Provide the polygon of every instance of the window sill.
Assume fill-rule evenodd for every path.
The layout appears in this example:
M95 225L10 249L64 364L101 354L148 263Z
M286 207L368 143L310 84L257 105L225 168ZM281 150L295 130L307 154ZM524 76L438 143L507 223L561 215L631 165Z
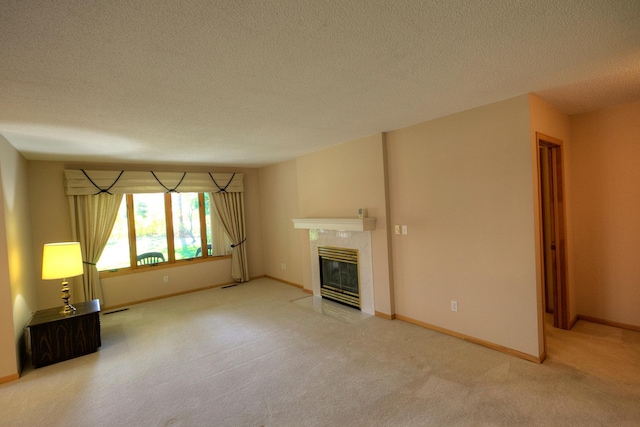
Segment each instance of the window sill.
M206 262L212 262L231 258L231 255L225 255L223 256L211 256L182 260L171 262L165 262L153 265L148 265L124 268L118 269L114 271L108 270L99 272L99 278L106 278L124 275L147 272L155 270L172 268Z

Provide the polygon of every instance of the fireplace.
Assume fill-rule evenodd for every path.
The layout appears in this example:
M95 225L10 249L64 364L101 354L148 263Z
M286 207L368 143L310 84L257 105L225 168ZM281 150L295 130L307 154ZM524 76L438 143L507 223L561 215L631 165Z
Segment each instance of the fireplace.
M319 247L349 248L357 253L357 270L359 301L359 308L361 312L371 315L375 314L374 303L374 293L371 232L376 229L376 218L366 217L368 218L305 218L292 220L295 228L308 230L310 247L310 276L313 295L319 299L323 298L321 284L321 264L319 260Z
M327 246L319 246L318 250L320 278L320 293L322 297L355 307L361 309L360 299L359 282L358 257L358 250L356 249Z

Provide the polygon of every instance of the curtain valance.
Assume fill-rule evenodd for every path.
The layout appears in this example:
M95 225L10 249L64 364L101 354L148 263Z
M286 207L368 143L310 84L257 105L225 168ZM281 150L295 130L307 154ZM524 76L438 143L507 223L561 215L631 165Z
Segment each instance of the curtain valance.
M213 193L222 192L232 193L243 192L243 175L238 173L176 172L130 171L119 171L81 170L64 170L66 195L91 195L103 193L112 194L137 193L193 192L209 192Z

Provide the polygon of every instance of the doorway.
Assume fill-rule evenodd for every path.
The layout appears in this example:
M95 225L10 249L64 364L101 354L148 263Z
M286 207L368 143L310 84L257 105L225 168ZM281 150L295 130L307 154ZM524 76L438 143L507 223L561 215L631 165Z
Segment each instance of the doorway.
M566 233L563 178L562 141L549 136L537 133L540 207L543 279L544 296L543 301L545 312L553 315L553 326L562 329L570 329L567 295L566 277Z

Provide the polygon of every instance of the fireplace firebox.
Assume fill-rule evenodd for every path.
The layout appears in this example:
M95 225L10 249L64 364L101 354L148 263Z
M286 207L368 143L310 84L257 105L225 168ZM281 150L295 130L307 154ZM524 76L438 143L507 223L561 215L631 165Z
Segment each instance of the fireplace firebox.
M358 261L358 249L341 248L328 246L319 246L318 251L320 266L320 293L322 297L355 307L361 309L360 299Z

